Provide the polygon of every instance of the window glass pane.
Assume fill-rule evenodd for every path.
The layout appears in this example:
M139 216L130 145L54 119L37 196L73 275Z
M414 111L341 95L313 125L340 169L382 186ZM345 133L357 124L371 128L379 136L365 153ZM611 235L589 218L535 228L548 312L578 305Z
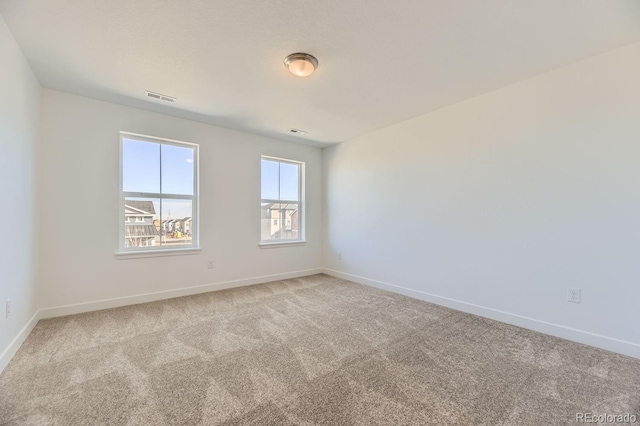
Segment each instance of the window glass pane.
M146 142L128 139L123 139L122 151L123 190L129 192L135 192L160 193L160 145L156 143Z
M298 188L299 182L299 165L288 163L280 163L280 196L279 200L284 200L299 201L299 192Z
M131 248L154 247L159 245L159 218L160 199L127 197L124 202L125 218L124 228L125 244L125 248Z
M164 248L171 247L179 247L192 244L193 226L193 215L192 200L186 200L166 199L162 199L162 219L160 224L161 244Z
M295 240L299 239L299 233L300 229L299 224L300 211L298 203L261 203L262 216L261 225L261 238L263 241L276 240Z
M194 149L190 148L163 144L161 147L162 151L162 194L193 195L194 183Z
M263 159L261 162L261 198L264 199L279 200L279 162Z

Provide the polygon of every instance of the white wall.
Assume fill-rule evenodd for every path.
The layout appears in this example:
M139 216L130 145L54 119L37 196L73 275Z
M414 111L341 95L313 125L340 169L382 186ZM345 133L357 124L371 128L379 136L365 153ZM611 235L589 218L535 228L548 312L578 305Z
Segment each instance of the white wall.
M321 266L321 168L322 153L320 149L271 139L45 89L42 98L42 127L41 172L43 177L40 252L40 274L42 286L42 308L48 308L125 297L217 283L311 270ZM119 130L191 142L200 144L200 233L202 252L196 255L175 256L120 260L115 257L118 245ZM260 158L261 154L306 161L306 246L260 249ZM206 269L209 258L215 260L215 270ZM51 311L48 315L70 312L74 310ZM180 294L171 291L162 297ZM84 308L105 307L101 304Z
M37 311L35 270L37 252L35 248L36 226L36 151L38 135L38 120L40 96L40 85L31 70L2 17L0 17L0 110L0 221L3 225L0 251L0 372L19 345L10 346ZM5 319L5 302L8 298L12 301L12 315Z
M640 357L640 321L637 316L640 299L640 77L640 42L378 131L324 150L324 263L329 269L348 274L343 276L382 287L401 286L395 290L462 309ZM567 287L582 288L582 304L567 303ZM340 251L344 260L336 260Z

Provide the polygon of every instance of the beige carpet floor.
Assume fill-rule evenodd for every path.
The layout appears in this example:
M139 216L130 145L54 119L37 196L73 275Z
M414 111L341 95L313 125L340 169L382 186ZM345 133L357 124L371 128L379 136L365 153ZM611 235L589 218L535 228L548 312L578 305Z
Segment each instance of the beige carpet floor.
M424 425L575 425L576 413L613 414L631 413L640 416L640 360L611 353L323 275L307 277L41 321L0 377L0 424L115 425Z

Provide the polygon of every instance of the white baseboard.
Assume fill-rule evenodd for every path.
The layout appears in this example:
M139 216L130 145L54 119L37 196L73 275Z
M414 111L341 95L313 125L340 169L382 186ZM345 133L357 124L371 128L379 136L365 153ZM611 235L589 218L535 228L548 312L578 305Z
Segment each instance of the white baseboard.
M322 268L306 270L242 279L182 288L143 294L76 304L40 309L40 319L50 318L82 313L125 306L162 300L191 295L257 284L318 274L323 272Z
M640 358L640 345L635 343L621 340L548 322L490 308L432 294L359 276L330 269L324 268L323 272L328 275L358 283L405 295L411 297L494 320L554 336L633 357Z
M28 322L20 331L17 336L13 339L6 349L0 354L0 374L8 364L13 357L29 335L36 325L40 318L40 311L37 311Z
M13 340L0 356L0 373L4 370L40 319L44 319L118 307L174 298L184 296L251 285L318 274L323 272L322 268L312 269L229 281L144 294L96 301L42 309L38 310Z
M307 270L229 281L171 290L77 304L43 309L36 312L0 356L0 373L3 371L40 319L50 318L161 300L207 292L257 284L324 273L328 275L366 285L397 293L454 309L510 324L629 356L640 358L640 345L634 343L592 333L481 306L420 291L326 268L316 268Z

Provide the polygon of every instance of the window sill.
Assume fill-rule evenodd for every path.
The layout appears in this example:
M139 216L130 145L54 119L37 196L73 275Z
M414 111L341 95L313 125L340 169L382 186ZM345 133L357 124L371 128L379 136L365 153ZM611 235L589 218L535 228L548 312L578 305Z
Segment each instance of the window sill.
M140 258L159 257L169 256L192 255L199 254L202 249L198 248L187 248L185 249L177 249L155 250L140 251L118 252L115 253L116 259L121 260Z
M275 248L282 247L297 246L301 246L306 244L306 241L284 241L280 242L261 242L259 245L260 248Z

